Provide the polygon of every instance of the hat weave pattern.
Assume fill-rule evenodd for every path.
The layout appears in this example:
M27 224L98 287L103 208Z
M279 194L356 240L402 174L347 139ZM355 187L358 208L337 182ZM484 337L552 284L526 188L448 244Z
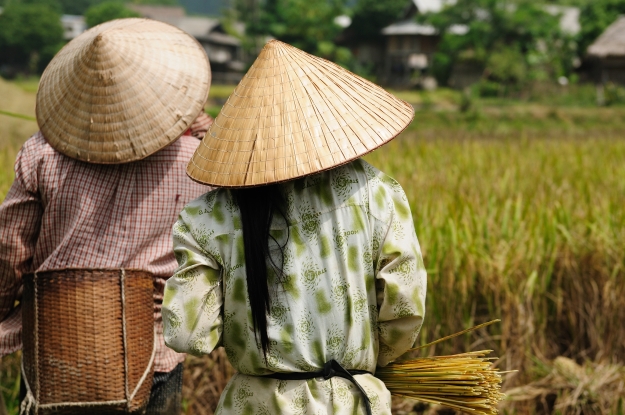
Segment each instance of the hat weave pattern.
M349 162L373 150L394 138L410 123L414 116L412 105L398 99L380 87L326 60L316 57L275 39L267 43L250 69L231 95L195 153L187 168L190 177L200 182L223 187L250 187L284 181L326 170Z
M207 98L211 77L208 59L201 45L185 32L167 24L147 19L130 18L116 20L99 25L82 34L67 45L55 56L42 75L37 96L36 114L40 129L52 147L70 157L93 163L112 164L129 162L144 158L173 142L186 130L203 108Z

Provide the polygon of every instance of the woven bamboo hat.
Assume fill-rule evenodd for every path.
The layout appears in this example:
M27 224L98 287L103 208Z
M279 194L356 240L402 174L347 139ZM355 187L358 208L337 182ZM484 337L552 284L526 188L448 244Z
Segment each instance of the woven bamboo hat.
M249 187L284 181L329 169L349 162L373 150L394 138L410 123L414 115L412 106L388 93L378 86L328 61L308 54L292 46L275 40L267 43L250 69L231 95L192 158L186 172L196 181L222 187Z
M129 162L145 158L176 140L186 130L203 108L207 98L211 77L208 59L201 45L188 34L170 25L147 19L132 18L111 21L92 28L69 43L54 57L42 75L36 101L36 115L40 129L52 147L69 157L93 163L112 164Z

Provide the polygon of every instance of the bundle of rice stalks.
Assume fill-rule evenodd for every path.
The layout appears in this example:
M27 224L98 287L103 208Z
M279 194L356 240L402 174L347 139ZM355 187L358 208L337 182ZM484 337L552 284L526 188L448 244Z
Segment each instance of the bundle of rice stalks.
M500 391L502 379L500 375L504 372L496 371L490 362L493 358L486 357L491 351L485 350L446 356L438 356L419 358L409 358L394 362L382 368L377 369L376 376L383 381L392 395L446 406L453 409L478 414L497 414L497 404L505 397ZM493 323L499 320L495 320L458 333L409 351L409 353Z

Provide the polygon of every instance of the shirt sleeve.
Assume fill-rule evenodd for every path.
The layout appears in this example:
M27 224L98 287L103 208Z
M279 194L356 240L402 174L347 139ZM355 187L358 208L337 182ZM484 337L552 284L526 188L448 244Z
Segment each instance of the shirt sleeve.
M162 311L165 343L171 348L178 352L187 352L195 355L208 354L220 344L223 327L221 308L223 303L222 282L220 268L217 262L202 247L194 237L193 226L189 217L184 210L173 228L174 252L179 265L173 276L166 281Z
M378 365L383 367L413 347L422 325L425 309L426 273L408 202L403 189L390 177L381 175L373 202L386 210L386 219L379 233L379 253L377 261L376 284L378 311L378 323L379 345Z
M37 160L36 151L30 150L28 141L22 148L18 154L15 165L15 179L5 199L0 206L0 321L4 320L10 313L18 296L23 274L31 271L31 265L38 237L43 209L38 190L37 173Z

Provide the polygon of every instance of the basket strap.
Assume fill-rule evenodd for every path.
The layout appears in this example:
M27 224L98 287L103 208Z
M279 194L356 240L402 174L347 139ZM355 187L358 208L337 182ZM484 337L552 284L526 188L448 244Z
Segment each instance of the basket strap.
M120 274L121 300L122 324L122 336L123 340L124 360L124 382L126 402L127 409L129 410L131 402L129 390L128 377L129 377L128 362L127 334L126 319L126 309L125 286L125 271L122 267Z
M124 365L125 375L124 379L125 385L126 406L129 411L130 409L132 401L137 393L152 370L156 352L156 343L157 339L156 330L154 332L153 348L150 360L142 376L131 394L130 392L128 380L129 376L128 365L127 335L126 320L126 309L125 286L125 280L126 276L125 271L122 267L120 275L121 294L122 316L123 343L124 351Z
M37 415L39 406L37 399L39 395L39 379L37 375L35 378L35 394L32 390L28 381L24 367L24 361L22 358L21 367L22 377L27 390L26 396L20 405L20 415L33 413ZM33 274L33 286L34 326L34 357L35 368L38 368L38 353L39 355L38 330L38 275L36 270Z
M22 357L21 364L21 370L22 378L24 382L26 389L26 395L20 404L20 415L30 415L32 410L37 414L37 402L31 390L29 382L25 372L24 365L24 360Z
M129 406L135 396L138 392L140 388L152 370L156 352L156 347L157 335L155 329L154 336L153 349L151 357L145 371L134 390L128 399L128 404Z

